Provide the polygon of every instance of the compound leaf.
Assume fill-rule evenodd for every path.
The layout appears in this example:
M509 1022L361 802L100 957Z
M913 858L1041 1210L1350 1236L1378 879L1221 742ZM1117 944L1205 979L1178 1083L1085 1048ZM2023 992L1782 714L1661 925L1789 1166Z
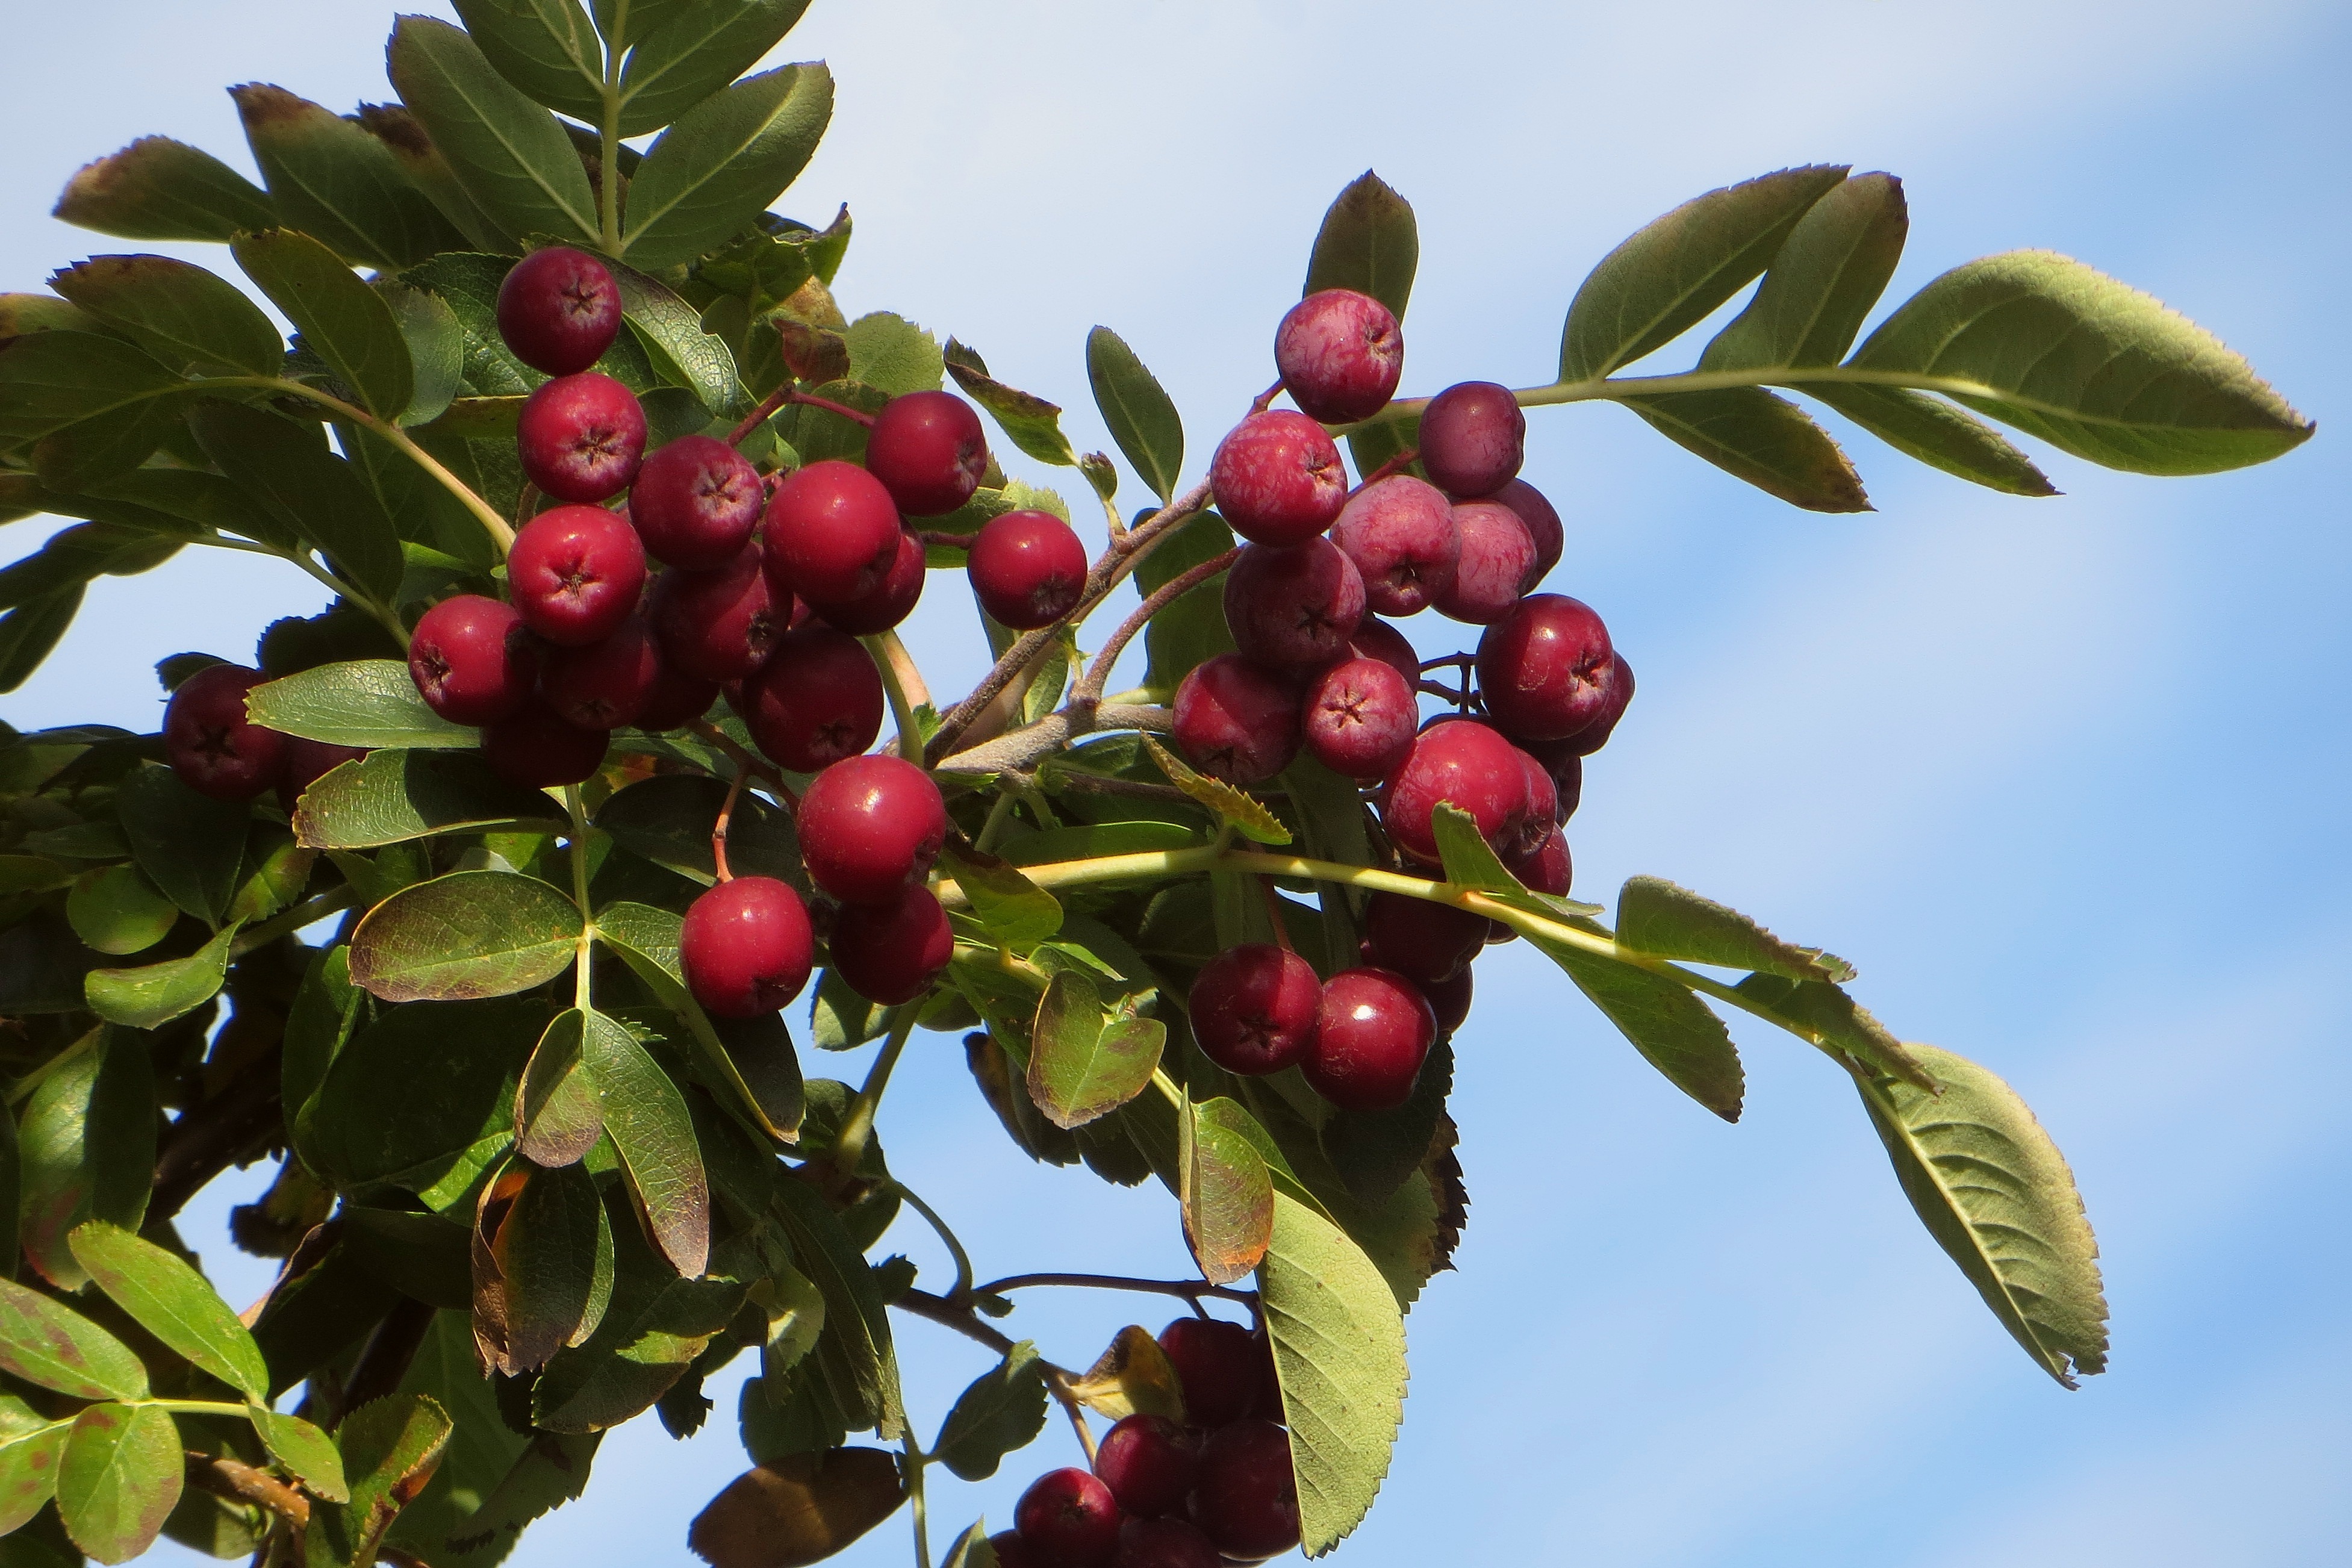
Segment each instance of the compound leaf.
M630 36L640 40L630 52L622 78L621 134L634 138L670 123L759 61L782 38L807 7L808 0L721 0L699 5L668 5L666 17L652 0L636 0L630 12Z
M543 234L569 242L594 244L599 231L595 195L572 142L553 115L531 100L498 72L466 32L436 19L407 15L395 26L388 54L389 74L402 99L444 156L457 184L489 218L509 234Z
M1900 181L1888 174L1869 174L1845 180L1815 202L1791 229L1749 305L1708 343L1700 359L1700 370L1833 364L1847 352L1863 321L1891 279L1907 235L1907 211Z
M1758 387L1731 388L1623 397L1621 401L1669 439L1736 477L1794 505L1820 513L1873 510L1858 475L1836 442L1795 404Z

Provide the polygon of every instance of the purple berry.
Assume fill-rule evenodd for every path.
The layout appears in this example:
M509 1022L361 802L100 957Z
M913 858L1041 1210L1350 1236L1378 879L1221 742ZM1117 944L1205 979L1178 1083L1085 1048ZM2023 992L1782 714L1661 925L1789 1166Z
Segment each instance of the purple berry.
M1186 673L1174 696L1172 736L1177 750L1200 772L1244 789L1275 776L1289 764L1299 745L1301 711L1298 693L1282 679L1235 654L1217 655Z
M1402 374L1403 345L1397 318L1380 300L1353 290L1331 288L1307 296L1285 315L1275 338L1276 360L1284 385L1302 411L1318 421L1333 424L1353 422L1378 413L1392 398Z
M550 247L532 252L509 270L498 292L495 310L498 331L510 352L524 363L554 377L585 372L606 352L617 335L624 316L620 295L610 271L594 257L567 247Z
M629 516L650 555L671 567L700 571L720 568L739 555L759 521L763 500L760 476L749 460L722 441L704 435L690 435L667 443L645 458L629 494Z
M1432 601L1443 616L1468 624L1486 625L1504 617L1517 602L1529 581L1535 558L1534 542L1516 512L1498 502L1481 500L1457 504L1451 512L1460 539L1460 552L1453 583Z
M1510 390L1492 382L1468 382L1448 387L1432 398L1423 412L1418 438L1420 460L1434 484L1459 500L1492 495L1518 473L1524 456L1525 416Z

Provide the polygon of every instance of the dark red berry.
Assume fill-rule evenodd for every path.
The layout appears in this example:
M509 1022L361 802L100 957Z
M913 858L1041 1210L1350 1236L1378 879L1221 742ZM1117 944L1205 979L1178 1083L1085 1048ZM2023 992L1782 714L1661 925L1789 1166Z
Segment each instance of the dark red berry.
M1451 1036L1467 1018L1472 1006L1474 969L1465 964L1456 974L1444 980L1417 982L1432 1009L1438 1037Z
M1346 423L1369 417L1385 406L1393 395L1402 373L1403 345L1398 320L1381 301L1352 289L1330 289L1309 294L1283 317L1275 339L1275 358L1286 390L1307 416L1324 423Z
M1306 700L1303 734L1307 751L1330 770L1359 781L1383 779L1405 760L1413 743L1419 710L1413 689L1392 667L1376 658L1355 658L1338 664L1313 679Z
M1448 499L1433 486L1408 475L1396 475L1360 489L1349 500L1331 531L1331 539L1355 563L1363 579L1369 607L1383 615L1410 616L1425 608L1452 588L1461 552L1461 540Z
M1127 1512L1147 1518L1181 1511L1192 1484L1197 1463L1197 1447L1183 1426L1160 1415L1137 1413L1118 1421L1101 1439L1094 1462L1094 1472Z
M1297 544L1322 532L1333 523L1345 502L1348 487L1339 450L1318 424L1305 415L1288 410L1271 410L1248 416L1223 438L1212 460L1212 486L1218 510L1236 533L1250 541L1276 546Z
M1572 860L1562 829L1553 826L1536 848L1503 858L1505 866L1523 885L1537 892L1563 897L1569 893L1572 879Z
M566 247L551 247L532 252L509 269L497 294L496 311L497 331L509 351L522 363L554 377L587 371L611 346L622 323L623 309L619 292L609 270L593 256Z
M643 545L628 523L609 510L588 505L565 505L537 516L518 533L508 557L509 593L516 609L531 630L558 646L576 647L596 642L611 635L635 607L643 592L646 573Z
M1191 1503L1191 1518L1227 1558L1259 1561L1297 1546L1300 1539L1297 1495L1287 1432L1270 1422L1255 1419L1234 1423L1211 1435L1204 1447L1200 1474Z
M783 881L762 876L738 876L700 894L687 910L679 940L679 962L689 989L705 1012L727 1018L747 1018L778 1011L801 993L814 963L814 938L809 916L797 892Z
M1041 510L1016 510L992 519L974 537L966 561L972 589L983 610L1003 625L1016 630L1036 629L1058 620L1077 604L1089 569L1085 547L1066 521Z
M620 382L592 371L549 380L528 396L520 416L517 429L518 453L525 476L541 490L561 501L588 504L604 500L626 489L636 475L647 433L644 413L634 393Z
M1551 773L1542 761L1522 747L1518 754L1528 788L1526 813L1517 837L1498 852L1505 856L1533 853L1558 824L1558 785Z
M1262 1327L1252 1333L1253 1355L1257 1373L1257 1384L1250 1414L1259 1418L1286 1425L1286 1415L1276 1363L1268 1332Z
M1578 758L1596 752L1606 744L1634 694L1635 683L1633 671L1622 654L1616 654L1603 684L1604 695L1599 710L1590 722L1561 742Z
M953 511L971 499L989 464L987 445L978 414L966 402L944 391L929 390L892 396L876 416L868 435L865 466L887 491L898 510L911 516L935 516Z
M1019 1536L1057 1568L1103 1568L1116 1550L1120 1521L1119 1508L1106 1485L1083 1468L1066 1468L1043 1475L1025 1490L1015 1506L1015 1527Z
M1224 1561L1206 1533L1186 1520L1173 1518L1128 1519L1121 1527L1117 1550L1111 1561L1111 1568L1224 1568Z
M527 788L542 789L582 783L600 770L609 747L609 732L571 725L546 703L535 700L512 713L483 727L481 751L490 768L507 782Z
M796 821L803 855L811 879L824 890L848 903L888 903L927 875L943 843L948 822L940 792L926 772L896 755L871 754L848 758L821 771L804 792Z
M1237 1074L1255 1075L1275 1072L1297 1061L1311 1044L1320 984L1312 966L1296 953L1267 943L1243 943L1224 950L1202 968L1192 985L1188 1003L1193 1037L1204 1053L1219 1066Z
M789 601L775 601L763 574L760 547L755 543L746 546L730 564L710 572L666 571L656 579L648 601L648 615L667 664L692 679L720 684L741 679L759 670L769 658L789 616Z
M1252 1407L1259 1376L1256 1363L1257 1350L1247 1328L1222 1320L1181 1317L1168 1324L1158 1336L1158 1343L1176 1372L1184 1400L1187 1423L1197 1427L1217 1427L1244 1417Z
M629 516L650 555L667 565L688 570L712 570L729 563L740 552L760 519L763 500L761 476L750 461L723 441L698 433L673 440L645 458L629 493Z
M833 970L858 994L877 1004L895 1006L921 995L953 956L953 934L944 910L927 887L909 887L891 904L843 906L828 942Z
M1416 689L1421 677L1419 655L1403 634L1387 623L1367 614L1350 637L1351 648L1357 656L1376 658L1396 669L1411 689Z
M1295 546L1247 545L1226 574L1223 595L1224 615L1240 653L1260 665L1317 669L1349 657L1349 640L1365 612L1365 584L1351 560L1327 539L1315 537Z
M987 1541L993 1552L997 1568L1053 1568L1044 1555L1021 1538L1017 1531L1008 1529L991 1535Z
M1179 752L1199 771L1244 789L1278 774L1296 755L1300 738L1301 708L1299 696L1286 681L1234 653L1215 656L1189 671L1180 683L1173 702L1172 738Z
M537 678L537 656L528 630L514 606L480 595L460 594L426 609L413 631L408 662L414 682L429 709L453 724L486 724L515 711L532 696Z
M867 594L848 602L810 602L813 612L836 629L860 637L893 628L904 621L919 600L927 578L924 545L911 532L900 531L894 559L883 580Z
M166 762L184 783L205 795L227 802L251 799L278 784L283 771L286 736L251 722L247 715L246 694L268 679L258 668L219 663L197 671L179 685L167 706L163 732Z
M366 748L341 745L289 735L283 739L281 773L277 787L278 800L290 817L304 792L326 773L343 763L366 756Z
M1462 971L1483 946L1488 921L1486 916L1393 892L1372 892L1365 906L1365 932L1371 963L1425 983L1438 983Z
M1491 847L1508 843L1528 813L1527 784L1518 752L1501 734L1487 726L1472 721L1444 720L1423 731L1404 764L1388 782L1382 819L1393 844L1422 861L1435 863L1440 859L1432 825L1436 805L1444 801L1469 814L1479 833Z
M1322 1097L1348 1110L1390 1110L1405 1102L1436 1035L1433 1012L1416 984L1401 973L1374 966L1340 971L1322 987L1315 1044L1300 1065L1307 1080Z
M584 729L608 731L637 723L662 682L663 664L649 626L642 616L632 616L603 641L582 647L557 649L547 661L541 679L541 694L566 721Z
M717 684L698 679L678 669L666 658L662 658L656 682L633 722L638 729L654 733L679 729L702 717L720 693Z
M1522 751L1538 763L1549 775L1555 790L1554 823L1564 824L1574 813L1580 801L1582 780L1582 754L1574 749L1580 736L1564 741L1517 742Z
M1526 583L1530 591L1557 565L1564 551L1564 530L1556 509L1541 492L1523 479L1515 479L1503 485L1490 499L1511 509L1528 530L1536 553Z
M1451 386L1433 397L1423 412L1418 438L1420 459L1433 483L1458 500L1490 496L1517 474L1523 460L1525 417L1510 390L1492 382L1468 382Z
M1488 714L1505 732L1538 740L1560 740L1578 734L1599 717L1608 699L1614 656L1608 633L1599 616L1582 602L1564 595L1548 594L1528 596L1483 634L1477 654L1478 684Z
M840 459L824 459L799 468L778 484L767 508L765 532L766 563L772 591L780 597L787 590L811 601L850 602L871 593L884 582L897 555L903 529L894 501L877 479L863 468Z
M744 683L744 718L755 742L772 760L794 772L814 773L867 750L878 735L887 700L880 676L864 647L852 637L831 627L811 623L783 635L765 668Z
M1480 500L1458 504L1452 514L1460 540L1460 553L1453 583L1432 602L1447 617L1470 624L1487 625L1507 615L1528 585L1535 559L1533 541L1517 513L1499 502Z

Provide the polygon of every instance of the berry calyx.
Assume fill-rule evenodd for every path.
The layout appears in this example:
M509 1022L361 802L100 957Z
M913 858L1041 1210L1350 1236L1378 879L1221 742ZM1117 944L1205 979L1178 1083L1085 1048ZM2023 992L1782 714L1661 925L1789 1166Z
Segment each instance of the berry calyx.
M898 510L911 516L934 516L951 512L970 500L989 465L988 448L979 416L968 403L944 391L926 390L892 396L877 415L869 430L865 460L866 468L887 490Z
M1516 512L1498 502L1480 500L1455 505L1451 513L1461 542L1454 580L1431 601L1443 616L1468 624L1487 625L1507 615L1530 582L1535 561L1535 543Z
M1181 1511L1193 1483L1197 1464L1197 1448L1182 1426L1160 1415L1137 1413L1119 1420L1101 1439L1094 1462L1094 1472L1125 1511L1146 1519Z
M1209 1537L1200 1528L1182 1519L1159 1518L1155 1519L1129 1519L1121 1525L1118 1546L1109 1568L1223 1568L1226 1562Z
M528 629L514 606L481 595L459 594L427 609L414 628L407 659L413 680L427 706L445 721L464 725L484 725L514 712L533 695L538 664Z
M1535 558L1527 581L1530 590L1543 580L1560 560L1564 551L1564 530L1557 510L1541 492L1523 479L1512 479L1488 498L1509 508L1527 528L1535 548Z
M1381 891L1371 894L1366 904L1364 930L1371 963L1427 984L1440 983L1461 972L1483 947L1488 921L1486 916L1402 894Z
M1186 673L1173 700L1172 738L1179 752L1200 772L1244 789L1273 777L1289 764L1300 743L1300 697L1286 681L1234 653L1215 656Z
M897 555L902 531L896 505L883 485L866 470L841 459L824 459L799 468L778 484L767 510L764 533L767 568L772 591L780 597L787 590L813 602L853 602L882 584Z
M954 937L943 908L927 887L908 887L890 904L844 905L829 939L828 949L834 972L854 990L874 1003L895 1006L922 995L953 955Z
M1197 1427L1220 1427L1247 1415L1254 1405L1259 1380L1257 1356L1262 1352L1246 1328L1223 1320L1181 1318L1168 1324L1156 1339L1175 1371L1183 1394L1187 1422Z
M1499 849L1517 834L1528 810L1526 777L1517 749L1493 728L1472 721L1444 719L1420 733L1407 760L1388 783L1382 819L1392 843L1411 856L1433 865L1441 860L1432 826L1436 806L1443 801L1468 813L1482 837Z
M698 895L686 913L680 935L679 962L689 990L707 1013L728 1018L748 1018L776 1012L798 995L807 982L814 963L814 935L807 911L798 893L783 881L762 876L738 876Z
M1212 1434L1203 1447L1199 1479L1191 1501L1191 1519L1227 1558L1258 1561L1297 1546L1300 1538L1297 1497L1288 1433L1268 1421L1253 1419L1233 1423Z
M1355 564L1363 579L1369 607L1383 615L1406 616L1418 613L1451 589L1461 554L1461 538L1454 521L1452 502L1434 487L1409 475L1396 475L1362 489L1349 500L1332 528L1331 540Z
M1252 542L1277 546L1299 543L1326 531L1336 520L1345 502L1348 485L1338 448L1315 419L1290 410L1271 410L1249 416L1223 439L1213 459L1211 479L1217 508L1236 533Z
M519 531L507 557L509 593L517 611L531 630L558 646L576 647L596 642L612 635L637 605L646 580L645 552L635 530L616 514L593 505L564 505L535 517Z
M983 610L1001 624L1014 630L1031 630L1053 624L1076 606L1088 573L1086 549L1070 525L1048 512L1024 510L1003 513L987 522L973 539L966 561L971 587Z
M730 564L704 573L673 568L658 575L648 601L648 615L666 663L688 678L715 684L740 680L758 671L769 658L790 615L790 599L774 599L764 574L760 548L755 542L745 547Z
M1303 736L1307 750L1327 767L1345 776L1366 781L1382 779L1404 761L1413 743L1419 710L1412 687L1390 665L1375 658L1359 657L1336 665L1315 679L1306 700Z
M900 531L893 561L880 583L867 594L848 602L809 601L812 610L836 629L860 637L893 628L905 620L919 600L927 578L924 546L911 532Z
M893 754L870 754L845 759L821 771L804 792L796 820L803 858L811 879L823 889L847 903L885 904L927 876L944 841L948 819L938 786L922 769Z
M1578 734L1598 719L1608 699L1615 656L1604 624L1587 604L1562 595L1529 595L1487 628L1480 639L1477 654L1478 684L1489 715L1506 732L1538 740L1562 740Z
M1451 386L1433 396L1422 413L1418 438L1420 460L1433 483L1459 500L1492 495L1517 474L1524 458L1525 416L1509 389L1490 382L1468 382Z
M1378 413L1392 398L1401 378L1404 347L1397 318L1381 301L1354 290L1333 288L1310 294L1286 313L1276 333L1275 357L1284 385L1300 409L1312 418L1327 424L1353 422Z
M1203 1052L1219 1066L1237 1074L1256 1075L1276 1071L1299 1060L1312 1042L1321 984L1312 966L1296 953L1268 943L1241 943L1220 953L1201 969L1191 988L1187 1004L1194 1037Z
M630 490L627 512L649 555L669 566L698 571L719 568L739 555L759 521L764 499L758 470L734 448L714 437L697 433L669 442L645 458Z
M609 349L622 325L623 305L611 272L594 257L567 247L550 247L530 253L509 270L497 293L496 311L497 331L509 351L525 364L554 377L587 371Z
M662 683L665 668L650 626L643 616L633 615L604 640L582 647L557 649L547 662L541 678L541 694L566 721L584 729L607 731L639 723Z
M518 454L526 477L543 492L562 502L600 503L627 488L637 472L647 434L644 412L634 393L620 382L594 372L583 372L549 381L530 394L520 415L517 428Z
M1222 605L1240 653L1261 665L1318 669L1349 656L1349 639L1366 611L1364 581L1350 559L1328 539L1313 537L1288 547L1246 545L1225 575Z
M175 774L196 792L222 801L250 800L278 784L282 773L286 736L251 722L246 709L247 693L268 679L260 669L217 663L191 675L174 690L167 708L163 730L165 760Z
M881 679L866 649L855 638L828 626L810 623L784 634L765 667L744 683L741 711L756 745L773 761L793 772L814 773L867 750L878 735L887 700Z
M1099 1568L1108 1563L1117 1548L1120 1521L1119 1509L1108 1488L1083 1468L1066 1468L1043 1475L1023 1493L1014 1510L1016 1533L1058 1568Z
M483 727L481 748L486 762L504 781L525 788L542 789L582 783L601 769L609 747L608 731L583 729L565 721L551 706L535 699L519 710Z
M1405 1102L1437 1033L1433 1013L1419 987L1404 975L1380 967L1360 967L1336 973L1323 985L1315 1043L1300 1065L1307 1080L1321 1096L1347 1110L1390 1110Z

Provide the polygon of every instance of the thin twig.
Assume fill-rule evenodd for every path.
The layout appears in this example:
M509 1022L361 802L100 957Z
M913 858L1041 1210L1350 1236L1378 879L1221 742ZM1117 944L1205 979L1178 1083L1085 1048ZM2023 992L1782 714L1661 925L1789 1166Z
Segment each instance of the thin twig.
M932 763L935 769L964 773L981 773L1029 770L1043 759L1063 749L1075 732L1072 715L1065 710L1047 715L1033 723ZM1132 730L1165 733L1172 727L1172 713L1169 708L1155 706L1129 707L1106 703L1095 713L1091 731Z
M1000 1295L1007 1291L1035 1287L1060 1286L1105 1289L1165 1295L1194 1300L1208 1298L1251 1305L1257 1300L1255 1291L1214 1285L1204 1281L1168 1281L1084 1273L1045 1272L1008 1277L974 1288L973 1296Z
M1238 546L1186 570L1147 595L1120 625L1093 659L1087 672L1067 704L1075 721L1092 713L1098 705L1112 666L1127 646L1150 620L1174 600L1230 569L1238 559L1242 549Z
M981 1321L973 1311L936 1295L911 1287L900 1293L890 1305L960 1333L1003 1356L1007 1355L1015 1348L1013 1340ZM1077 1377L1066 1369L1041 1359L1037 1364L1046 1378L1049 1390L1068 1415L1091 1464L1096 1444L1085 1420L1082 1405L1069 1388Z
M194 1450L184 1450L186 1480L190 1485L225 1500L262 1507L297 1531L306 1529L310 1520L309 1500L268 1473L229 1457L207 1455Z
M1253 416L1263 413L1268 408L1275 398L1284 390L1285 383L1280 378L1252 402L1249 412Z
M774 792L789 810L797 813L800 799L778 770L742 748L715 726L698 720L688 726L692 732L720 750L735 763L739 773L758 777Z
M769 418L788 404L817 407L870 428L874 423L874 416L820 396L797 391L791 381L764 399L723 438L730 447L738 446Z

